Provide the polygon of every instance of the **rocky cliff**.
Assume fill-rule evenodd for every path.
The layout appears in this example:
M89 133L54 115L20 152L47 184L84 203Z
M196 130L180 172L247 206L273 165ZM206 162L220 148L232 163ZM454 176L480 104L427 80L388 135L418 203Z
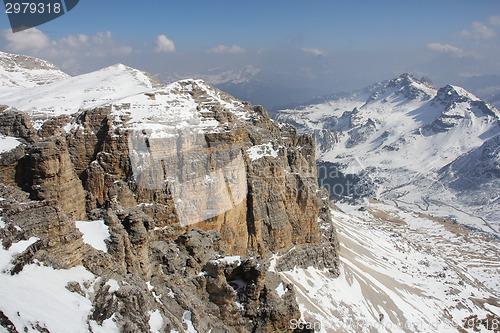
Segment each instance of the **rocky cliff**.
M32 106L14 96L3 97L0 115L0 134L17 142L15 148L2 151L0 158L1 225L0 232L5 260L2 274L23 277L23 271L49 266L59 270L73 270L83 266L89 275L85 281L67 280L66 291L89 306L81 331L111 331L109 327L124 332L196 330L200 332L290 332L290 320L301 317L292 286L281 280L275 270L314 265L336 274L338 255L335 231L331 227L322 235L319 224L331 225L327 197L317 186L314 142L309 135L298 135L294 127L273 121L263 108L244 103L199 81L187 80L163 87L144 73L119 65L99 72L99 83L107 82L103 75L121 78L127 94L119 97L120 87L99 90L87 74L84 79L72 78L42 86L44 94L33 93ZM30 331L57 332L57 323L31 317L20 308L0 306L3 326L10 332ZM55 99L53 108L45 107L49 92L59 85L69 89L72 83L81 91L72 93L85 101ZM105 246L100 247L90 240L97 236L84 230L97 227L106 229ZM37 108L37 96L43 96L44 108ZM85 95L93 89L102 95ZM281 259L269 266L278 253ZM130 94L133 84L141 88Z

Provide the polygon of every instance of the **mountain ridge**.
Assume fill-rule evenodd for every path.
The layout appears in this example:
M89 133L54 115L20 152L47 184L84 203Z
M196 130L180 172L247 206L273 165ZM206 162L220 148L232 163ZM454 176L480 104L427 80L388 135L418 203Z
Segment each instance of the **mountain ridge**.
M0 115L0 219L0 294L0 331L43 333L71 331L80 333L149 332L309 332L308 326L328 332L385 332L404 331L429 332L429 327L452 327L464 332L469 317L498 319L498 242L486 234L474 232L453 223L370 200L361 205L335 205L318 185L314 139L292 126L272 120L265 109L241 101L199 80L185 80L158 86L146 73L118 64L87 75L16 90L23 98L10 94L1 102ZM363 100L358 96L332 105L339 114L338 120L326 119L328 109L310 121L333 139L329 147L318 146L326 152L349 139L354 149L367 144L363 134L379 134L377 145L395 150L405 142L385 142L395 135L380 133L385 107L364 117L361 106L353 110ZM494 141L488 141L469 158L448 168L453 171L483 156L488 161L497 154ZM358 125L357 136L348 137L334 130ZM389 105L392 95L387 102L375 101L376 105ZM443 169L443 177L454 174Z
M327 198L317 184L313 140L309 135L299 135L293 127L273 121L262 107L243 102L199 80L186 80L164 85L139 70L119 64L98 71L45 84L18 88L0 96L0 137L5 144L0 153L0 258L0 283L9 287L0 289L0 331L6 327L29 332L61 332L68 321L58 319L50 305L55 305L64 318L73 318L72 332L110 332L185 331L191 327L202 333L213 329L230 332L291 332L287 323L301 318L293 287L269 269L271 255L287 251L288 256L277 262L276 267L313 265L329 271L332 277L337 274L338 252L335 229L331 224ZM76 306L64 306L66 301Z
M495 108L459 86L447 85L438 89L425 80L421 81L408 74L403 74L397 78L378 85L380 88L368 97L366 101L358 100L352 103L347 103L341 99L317 105L311 105L295 110L281 110L275 119L293 123L301 133L314 134L317 144L317 158L319 162L335 163L343 174L349 174L353 164L363 165L354 174L366 178L372 189L366 194L383 201L396 201L407 208L419 210L419 207L428 207L428 196L434 197L430 192L435 191L446 199L442 207L433 207L435 216L456 219L472 227L483 226L487 232L499 233L498 227L489 228L482 219L485 215L495 220L494 224L500 226L499 217L494 214L496 204L489 205L486 213L479 200L474 200L474 204L468 205L462 199L457 211L444 209L444 205L454 205L457 188L442 193L437 189L440 170L462 156L500 135L500 112ZM497 197L496 191L485 190L484 195L491 200ZM459 211L466 211L474 217L475 212L482 212L473 222L467 221L472 217ZM488 179L493 189L497 179ZM416 205L404 204L415 201ZM467 197L465 193L459 191L461 195ZM412 179L416 182L413 187Z

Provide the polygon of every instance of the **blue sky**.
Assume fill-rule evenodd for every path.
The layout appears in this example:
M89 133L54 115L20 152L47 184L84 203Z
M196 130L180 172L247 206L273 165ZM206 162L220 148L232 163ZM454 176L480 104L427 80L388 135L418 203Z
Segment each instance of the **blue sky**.
M226 71L255 73L262 80L266 80L266 72L273 84L282 84L284 89L309 89L312 95L362 87L373 82L391 78L405 72L428 76L439 84L458 81L467 76L487 74L500 74L500 0L368 1L280 1L276 0L258 1L179 1L81 0L77 7L62 17L33 29L14 34L10 33L7 15L0 15L0 50L36 56L52 61L71 74L86 72L119 62L150 72L165 81L186 76L198 76L202 77Z

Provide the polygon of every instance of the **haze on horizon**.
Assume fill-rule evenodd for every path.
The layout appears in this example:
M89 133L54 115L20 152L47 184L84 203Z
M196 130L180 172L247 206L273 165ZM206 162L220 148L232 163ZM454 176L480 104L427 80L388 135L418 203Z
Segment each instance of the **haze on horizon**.
M310 97L361 88L378 81L394 78L404 72L429 77L438 85L450 83L458 84L470 77L486 75L500 75L500 2L496 0L460 1L453 0L404 2L398 1L261 1L243 2L225 1L168 3L156 0L146 2L109 0L105 2L81 1L75 9L63 16L42 26L14 34L10 30L7 16L3 13L0 23L0 50L39 57L53 62L66 72L73 75L96 70L119 62L149 72L165 82L187 77L202 78L212 83L229 89L236 84L243 93L253 91L250 102L270 107L281 104L305 102Z

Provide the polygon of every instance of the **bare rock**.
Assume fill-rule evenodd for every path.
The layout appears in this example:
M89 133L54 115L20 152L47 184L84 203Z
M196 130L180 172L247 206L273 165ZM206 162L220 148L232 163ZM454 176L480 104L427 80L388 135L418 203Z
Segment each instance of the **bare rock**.
M73 215L77 219L83 220L86 218L85 203L85 194L81 182L75 173L74 168L67 150L64 137L49 137L34 145L29 152L28 162L31 181L30 188L34 198L38 200L57 199L65 211Z
M6 136L10 136L24 139L26 142L31 143L35 140L36 130L33 128L30 117L26 114L13 108L8 107L3 105L4 106L0 106L0 133Z

